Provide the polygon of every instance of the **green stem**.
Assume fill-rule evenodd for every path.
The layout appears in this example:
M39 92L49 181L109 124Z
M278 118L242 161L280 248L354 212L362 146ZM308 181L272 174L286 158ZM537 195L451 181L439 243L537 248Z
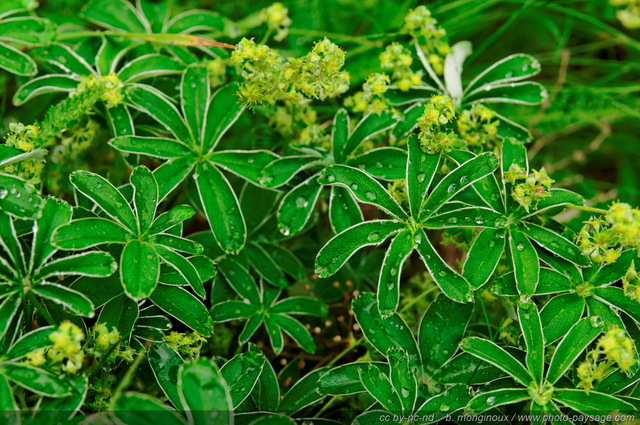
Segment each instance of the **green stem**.
M231 49L235 49L234 45L219 42L205 38L186 34L168 34L146 33L136 33L113 31L79 31L59 35L57 39L60 41L71 39L93 37L111 36L134 39L140 39L151 42L162 44L189 46L202 46L221 47Z
M356 340L354 344L349 346L346 348L330 361L327 364L328 367L332 366L349 352L354 348L359 346L365 339L366 338L362 337L357 340Z
M570 208L584 211L597 213L601 214L605 214L609 211L603 209L585 206L573 205L566 205Z
M36 309L45 319L51 326L55 326L56 322L46 308L41 304L37 298L31 291L27 291L26 294L27 297L31 303Z
M142 361L146 356L146 348L140 352L138 356L131 365L123 377L118 386L113 394L112 400L116 400L120 393L124 390L130 385L134 375L136 371L140 365Z

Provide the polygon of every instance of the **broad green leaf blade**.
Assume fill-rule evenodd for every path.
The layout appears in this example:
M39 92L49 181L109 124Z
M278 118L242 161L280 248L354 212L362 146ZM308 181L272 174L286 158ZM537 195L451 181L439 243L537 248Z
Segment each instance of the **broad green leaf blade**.
M389 364L380 362L362 362L358 361L341 365L330 369L320 379L318 383L318 392L323 395L338 396L350 395L366 391L360 379L360 369L366 369L371 363L384 374L389 375Z
M432 215L445 204L448 200L473 183L491 173L498 167L499 162L495 154L487 152L479 155L465 162L453 170L448 174L436 185L423 205L421 209L421 216L423 217Z
M238 341L240 344L244 344L248 342L251 337L252 337L263 322L263 316L258 314L254 312L252 316L247 321L242 331L238 337ZM216 316L213 314L217 312L212 309L212 314L215 320Z
M509 233L509 243L513 268L518 291L521 295L532 295L536 293L536 289L539 281L540 269L539 259L534 247L526 236L521 232L517 230L511 230Z
M82 276L103 277L108 276L115 272L117 268L117 264L111 255L105 252L100 252L92 251L75 255L64 257L51 261L36 271L35 276L40 279L44 279L55 276L66 276L73 275Z
M279 355L281 353L284 346L284 339L281 327L276 323L273 317L268 316L264 316L263 319L271 345L275 353Z
M0 305L0 338L4 338L5 336L12 326L13 320L21 306L22 302L21 297L14 293L13 296L9 296L4 299Z
M376 135L392 127L397 122L391 112L382 112L380 115L372 113L365 115L362 119L356 126L346 143L340 157L345 159L353 153L363 142ZM342 162L337 156L338 161Z
M259 313L257 305L248 304L242 301L224 301L213 306L211 310L211 316L215 322L224 322L232 320L243 319L251 317ZM256 328L261 324L260 320L255 326ZM256 316L261 319L260 315Z
M152 371L161 389L174 406L174 407L183 411L183 407L179 396L179 390L177 385L179 368L185 363L182 357L171 347L164 343L158 343L151 345L148 356L148 361Z
M353 301L352 307L357 321L362 329L364 335L371 344L381 353L386 354L390 348L397 348L404 349L409 354L411 365L415 367L419 364L419 354L416 342L411 331L402 317L396 313L392 313L389 317L384 317L380 314L375 295L371 293L365 293Z
M75 171L70 175L70 180L76 189L94 202L111 217L132 231L137 231L137 222L134 213L129 204L120 191L114 187L111 183L101 176L87 171Z
M33 270L38 268L55 253L56 249L51 243L51 239L54 232L58 227L67 223L70 221L72 214L70 205L63 201L57 200L54 198L48 198L45 202L41 217L34 222L34 233L30 261L30 269Z
M254 279L251 275L248 270L237 261L232 258L227 257L222 259L218 263L218 267L220 272L224 277L232 288L243 298L249 300L252 304L257 305L260 303L259 289Z
M508 374L520 383L526 387L530 385L533 378L524 366L510 354L501 347L495 344L494 342L476 337L468 337L462 341L460 348L466 352L495 366Z
M327 307L325 303L315 298L299 296L292 297L286 298L278 302L271 307L271 311L275 313L281 313L301 315L323 316L327 314Z
M266 360L263 365L261 373L251 395L259 411L276 411L280 402L280 390L276 374L271 364ZM260 349L253 345L249 345L250 350L261 353Z
M473 301L474 296L470 286L466 279L453 270L440 256L434 248L423 230L419 230L414 237L416 248L431 275L435 282L447 297L457 302L464 303Z
M462 339L467 326L471 318L474 307L472 303L463 304L455 302L445 296L440 296L431 303L421 320L418 335L418 344L423 367L426 373L432 374L439 369L455 354Z
M427 154L421 149L420 144L415 136L411 136L408 141L408 157L406 173L407 191L411 214L414 218L419 216L421 206L428 194L428 190L439 167L441 155L437 154Z
M239 102L236 94L238 90L237 84L227 84L219 89L212 97L207 112L205 134L202 144L204 152L208 152L214 149L222 137L241 115L244 110L244 106Z
M129 231L120 225L109 220L100 218L85 218L74 220L67 224L58 227L54 233L52 239L53 244L59 248L70 250L81 250L98 245L110 243L126 243L130 234Z
M574 192L564 189L552 188L549 190L550 196L546 197L539 201L535 207L535 210L523 217L524 218L531 216L550 209L564 207L571 205L580 206L584 205L584 200L582 196Z
M189 219L195 215L195 211L191 206L185 205L178 205L160 215L155 219L150 228L149 234L157 234L165 231Z
M11 363L4 363L1 368L2 374L20 386L39 395L50 397L64 397L70 394L72 389L69 381L63 377L33 366L23 364Z
M390 378L386 375L374 365L370 363L364 368L360 368L358 371L360 379L364 387L370 395L388 411L400 412L403 411L401 401L399 396L392 384Z
M633 412L636 410L633 405L615 396L598 392L592 391L588 393L580 389L556 389L554 392L554 400L572 409L587 415L592 415L597 412L608 414L615 411L622 412Z
M537 307L533 301L520 301L517 310L518 317L527 352L526 357L527 368L539 386L542 387L544 369L545 343L540 315Z
M120 266L120 273L123 286L127 295L135 300L140 300L149 297L157 285L160 272L160 263L157 251L154 246L146 242L142 242L136 238L127 243L123 251Z
M541 69L540 62L532 56L526 54L518 53L506 57L496 62L487 68L471 81L467 86L465 90L469 92L485 84L508 83L523 80L538 74Z
M480 101L483 103L509 103L525 105L538 105L544 101L548 96L548 92L544 86L536 82L518 82L516 83L501 84L495 85L490 85L488 90L483 89L465 97L465 102L470 103Z
M45 348L52 345L53 343L49 338L50 334L56 329L54 326L45 326L47 327L42 327L27 333L21 337L18 341L13 344L6 354L8 358L12 360L20 358L37 349L41 348Z
M193 136L196 141L202 140L204 137L205 120L207 115L207 110L210 98L210 85L208 72L206 68L202 66L191 66L186 68L182 75L182 79L180 87L180 100L182 111Z
M294 235L301 231L310 220L313 210L321 191L322 187L317 181L317 175L313 175L292 189L285 195L280 204L277 215L278 228L281 233L286 236Z
M287 183L296 176L299 172L312 166L318 163L321 158L309 155L303 155L301 156L292 156L280 158L275 160L270 163L260 171L260 175L258 180L260 184L270 188L273 188L281 186Z
M126 32L143 33L149 32L148 23L144 21L132 4L124 0L91 0L82 13L83 17L101 26L111 29L121 30Z
M114 298L105 304L101 311L96 323L104 323L110 329L114 326L126 340L124 341L129 341L131 333L135 324L139 317L140 313L139 308L137 303L123 293L121 295Z
M155 137L145 137L129 135L114 138L110 140L109 144L120 151L130 153L147 155L152 157L165 159L191 156L193 154L189 146L178 140Z
M418 386L415 369L411 368L406 351L397 349L391 349L387 354L391 370L390 375L392 385L398 395L404 412L407 413L414 411L418 390Z
M334 165L327 168L321 172L318 178L318 183L329 185L337 185L348 188L360 202L373 204L392 215L399 218L406 218L407 215L393 197L386 191L382 185L365 172L355 168L343 165Z
M131 84L126 91L125 96L135 109L139 110L150 116L161 125L174 135L180 141L188 145L194 143L192 137L191 133L179 111L169 99L160 91L148 85L135 84Z
M14 423L19 424L21 421L21 416L19 412L19 408L14 397L13 392L7 378L0 374L0 408L3 412L2 416L8 420L8 423ZM9 413L11 411L15 412L13 414Z
M445 212L432 216L423 222L425 228L458 228L469 227L492 228L502 228L506 226L507 218L500 213L488 208L476 207L467 207Z
M400 294L400 279L403 265L409 255L413 252L414 246L414 239L411 231L407 229L395 236L390 244L385 256L379 276L377 297L378 299L378 307L382 316L387 316L395 312L398 306Z
M350 228L335 236L321 249L316 258L315 265L316 274L320 277L327 277L336 273L356 251L366 246L381 244L389 237L399 232L407 226L402 223L389 220L374 220L358 224Z
M233 425L232 415L233 405L229 388L217 367L211 360L200 358L182 366L178 373L178 385L181 403L186 408L185 412L190 423L194 425Z
M249 395L257 383L264 366L266 359L262 353L249 352L238 354L222 366L220 372L224 380L227 384L234 409L238 407Z
M590 265L589 259L583 255L578 247L568 239L561 235L549 229L533 223L524 223L520 230L542 247L567 260L582 267Z
M170 285L165 285L159 284L149 298L156 306L194 330L206 336L211 334L213 329L213 321L206 308L198 299L182 288Z
M286 414L291 415L310 405L323 399L323 396L318 393L317 388L320 377L327 372L327 368L318 368L298 380L284 396L279 406L279 410Z
M477 194L486 204L489 207L495 211L504 212L504 206L498 183L495 174L490 174L485 177L477 181L472 185L474 190ZM459 165L467 161L475 156L473 153L463 150L454 150L447 153L447 156Z
M504 377L504 372L491 364L468 353L462 352L443 365L434 375L434 379L438 382L443 382L463 384L468 385L488 383L497 379Z
M106 117L113 136L124 136L133 135L135 132L133 119L129 110L124 104L123 104L109 108L106 108Z
M154 243L163 245L169 249L186 253L193 254L201 254L204 249L201 244L195 241L177 236L167 233L162 234L158 234L148 239Z
M346 165L361 169L367 173L378 179L387 180L393 180L405 178L406 170L407 154L405 150L394 147L382 147L380 148L372 149L347 161Z
M37 61L42 62L46 62L66 74L72 74L85 77L95 75L95 72L90 64L70 47L63 44L53 43L53 44L34 49L34 55Z
M7 273L20 273L20 270L26 267L24 253L14 225L14 222L8 215L4 214L0 210L0 245L8 255L12 264L2 262L7 269ZM1 256L0 259L4 259Z
M343 162L345 158L344 151L349 139L350 127L350 121L348 113L345 109L340 109L336 114L333 121L331 138L332 144L332 153L337 162Z
M505 248L505 231L501 229L483 229L475 239L468 253L463 269L462 275L469 283L474 290L479 288L489 280L495 271Z
M283 272L277 263L273 260L262 246L254 242L250 242L245 247L244 253L245 252L252 266L264 280L278 288L285 288L289 286L289 284Z
M472 397L469 393L469 388L465 385L454 385L442 393L429 398L424 404L417 409L416 414L420 416L427 415L433 415L433 420L439 421L451 414L465 407Z
M531 398L527 389L522 389L510 388L508 389L501 389L482 393L476 396L468 403L467 408L472 412L478 414L496 407L528 400Z
M32 99L38 96L49 93L66 92L71 92L76 89L79 83L76 79L65 75L52 74L38 77L30 80L17 89L13 97L13 104L16 106L20 106Z
M274 322L298 344L305 351L309 353L314 353L316 348L313 338L310 332L306 329L304 325L297 320L287 315L281 314L276 314L271 316Z
M179 185L190 174L194 167L194 165L189 158L177 158L163 164L154 170L154 174L159 185L159 201L161 201Z
M418 126L417 120L421 117L424 112L424 107L423 103L419 102L415 103L408 108L402 112L402 117L392 129L392 137L397 140L407 136Z
M34 61L28 56L19 50L0 41L0 68L5 70L10 73L25 76L35 75L37 72L37 67Z
M8 174L0 173L0 210L5 213L18 218L38 218L44 203L34 186L19 178Z
M33 17L25 17L21 16L9 18L4 17L0 23L0 40L22 45L26 45L30 46L46 44L50 43L55 38L56 30L54 25L50 20Z
M354 225L364 221L362 212L357 202L346 188L339 186L332 186L329 205L329 216L332 229L336 234L341 232Z
M194 176L200 197L208 220L211 226L215 239L226 253L236 253L240 251L246 242L246 228L237 197L228 181L218 169L212 163L202 163L197 166Z
M210 161L231 172L259 186L263 170L272 162L279 159L277 155L269 151L263 150L259 150L233 151L229 150L227 151L215 152L208 157Z
M157 202L158 204L158 184L152 172L147 168L143 166L137 166L133 171L130 178L134 191L134 206L140 233L144 233L148 231L155 217Z
M586 348L604 329L604 322L597 316L590 316L592 317L582 319L571 327L569 331L557 346L549 365L546 378L549 383L553 385L560 379L578 357Z
M553 343L566 334L573 325L579 321L582 316L585 305L585 300L575 294L566 294L556 296L547 302L544 307L540 312L540 316L542 322L545 340L548 343ZM541 283L543 278L541 273Z
M161 423L164 425L187 425L186 420L176 411L167 406L159 400L148 395L131 392L125 392L116 397L112 402L113 415L117 418L118 422L125 425L134 425L144 423Z
M625 295L623 290L620 288L609 286L611 287L598 288L594 291L596 298L602 301L613 308L621 310L632 318L638 323L640 323L640 304L636 301L632 300Z
M128 83L134 83L145 79L168 75L178 74L184 70L184 65L177 60L168 56L160 54L148 54L136 58L126 63L117 73L119 80Z
M188 260L181 255L163 246L156 245L155 248L161 258L180 274L191 287L198 296L203 299L206 297L206 292L202 281L194 265Z

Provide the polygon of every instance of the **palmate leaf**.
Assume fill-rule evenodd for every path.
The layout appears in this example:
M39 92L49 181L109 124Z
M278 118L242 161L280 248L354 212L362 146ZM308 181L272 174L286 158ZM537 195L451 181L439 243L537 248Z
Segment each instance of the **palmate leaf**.
M527 368L539 386L542 386L544 369L545 342L540 315L537 307L534 302L530 301L521 301L518 305L518 318L525 343L527 353L526 358Z

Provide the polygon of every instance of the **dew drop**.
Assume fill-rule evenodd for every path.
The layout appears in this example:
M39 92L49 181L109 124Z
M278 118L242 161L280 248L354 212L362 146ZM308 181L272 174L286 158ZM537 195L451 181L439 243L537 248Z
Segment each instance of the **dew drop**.
M596 328L602 327L604 324L604 323L603 319L598 316L593 316L589 318L591 325Z
M386 285L389 290L393 290L395 287L395 282L391 281L389 281Z
M438 275L441 277L445 277L447 275L446 271L442 270L440 271L439 271Z
M380 234L377 232L372 232L367 236L367 240L371 242L374 242L380 240Z
M368 191L365 193L365 197L370 200L373 201L378 197L372 192Z
M466 176L462 176L459 181L461 185L465 185L466 184L469 182L469 178Z
M422 241L422 233L416 233L414 237L414 240L415 244L420 244Z
M523 243L518 243L516 246L517 250L520 251L524 250L524 248L525 248Z
M418 182L418 183L422 183L426 180L426 176L425 173L418 173L416 177Z
M397 274L398 270L396 268L392 268L390 271L391 276L395 276Z
M403 398L408 398L410 395L410 393L408 389L406 388L402 388L401 390L401 394Z
M447 192L449 193L453 193L452 192L456 191L457 187L457 185L456 184L452 184L447 188Z
M496 398L492 396L488 398L487 398L486 402L488 403L486 404L493 405L495 403L496 399Z
M453 224L457 223L458 219L455 217L449 217L447 221L452 224Z
M356 183L352 183L350 186L352 190L357 191L359 187Z
M298 197L296 200L296 207L299 208L305 208L307 207L309 203L308 202L305 198L301 197Z
M335 181L336 180L335 176L334 176L330 174L326 176L326 181L330 183Z

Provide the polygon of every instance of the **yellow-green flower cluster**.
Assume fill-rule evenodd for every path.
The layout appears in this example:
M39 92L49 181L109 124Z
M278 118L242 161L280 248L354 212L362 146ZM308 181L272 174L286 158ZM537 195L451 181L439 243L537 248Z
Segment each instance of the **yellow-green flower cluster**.
M115 73L111 73L105 76L95 76L83 77L81 82L76 89L71 95L73 97L85 92L91 91L99 93L99 98L105 102L107 108L111 108L119 105L123 102L124 98L122 93L123 83L120 81Z
M421 5L416 8L409 11L405 18L405 24L402 31L410 34L418 40L421 47L425 53L430 64L433 68L435 72L441 75L444 71L444 57L451 52L451 48L448 42L447 37L446 30L438 25L438 21L432 17L431 13L425 6Z
M82 348L82 342L85 338L84 332L76 325L68 321L64 321L59 325L58 329L49 335L49 339L53 344L47 352L47 356L54 364L59 366L62 371L70 373L75 373L81 369L85 353Z
M509 169L505 174L504 178L505 182L514 184L511 193L511 197L528 212L531 206L535 206L537 202L551 195L549 190L551 186L555 181L548 176L546 171L543 167L539 170L533 170L528 174L519 165L512 164ZM521 180L525 181L518 183Z
M406 181L405 179L398 179L388 184L387 188L392 197L401 205L407 205L409 201L408 202L408 197Z
M603 217L593 218L585 223L578 235L578 242L584 255L591 257L594 262L614 263L625 248L634 248L640 250L640 210L625 203L613 203Z
M412 72L410 67L413 62L413 58L409 50L398 43L391 43L379 57L380 64L383 69L388 69L392 70L392 84L402 91L407 91L413 86L422 84L422 74L419 72L416 73Z
M635 264L633 261L624 277L622 279L624 294L629 298L638 302L640 302L640 277L637 272L635 268Z
M459 134L465 141L467 145L485 147L490 149L495 147L498 139L497 134L498 128L500 121L496 119L496 113L489 108L481 104L474 104L472 107L461 112L458 118L457 123Z
M192 333L187 333L171 332L170 334L165 336L165 340L169 346L176 350L179 353L194 358L198 356L203 343L207 340L200 334L196 332Z
M638 362L635 349L634 342L628 337L623 329L613 326L598 341L596 348L588 353L585 361L578 366L577 371L580 382L578 386L583 388L588 392L592 389L594 381L600 381L610 373L615 364L622 372L627 372Z
M616 7L619 7L620 9L616 11L616 15L619 21L627 28L632 29L636 29L640 28L640 0L610 0L610 4Z
M131 362L135 353L134 349L130 347L123 347L120 343L121 336L116 327L112 327L110 331L106 324L102 323L98 323L93 328L91 334L91 339L88 345L90 354L97 358L102 357L108 354L108 361L113 361L118 358L122 358L126 361Z
M9 126L10 132L6 137L6 145L17 149L24 152L29 152L39 147L37 139L39 132L39 127L32 125L25 125L21 123L11 123ZM45 163L39 159L29 159L11 164L3 167L2 171L21 177L30 183L35 184L39 182L41 173Z
M464 142L452 131L450 126L455 118L455 109L453 103L449 97L445 95L437 95L432 97L425 106L423 114L417 121L420 129L419 138L422 150L427 153L436 153L444 151L448 151L465 146Z
M292 20L288 17L288 9L279 1L264 9L260 13L260 19L264 22L266 22L270 31L275 31L276 35L273 37L277 41L282 41L288 34L290 25L292 24Z
M280 56L273 50L263 45L256 45L253 40L243 39L238 44L231 57L231 63L241 67L242 73L246 80L239 90L239 95L242 102L250 106L265 103L274 104L278 101L285 101L298 104L306 104L311 98L323 100L328 97L333 97L347 91L349 84L349 73L341 70L345 60L345 52L326 38L316 44L311 52L302 58L290 58L286 60Z
M389 76L382 73L375 73L369 75L363 85L363 91L356 92L354 95L345 99L344 105L350 108L357 113L374 113L378 115L390 108L390 105L384 97L384 93L388 90L390 82Z

